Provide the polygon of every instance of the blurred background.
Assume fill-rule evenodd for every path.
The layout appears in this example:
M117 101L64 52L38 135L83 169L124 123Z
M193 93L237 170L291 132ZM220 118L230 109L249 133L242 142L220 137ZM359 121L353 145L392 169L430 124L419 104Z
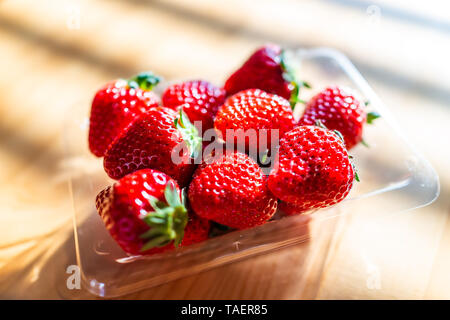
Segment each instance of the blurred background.
M450 172L447 168L450 160L450 13L450 3L443 0L415 1L305 0L301 1L239 0L216 1L150 0L38 0L0 0L0 242L0 298L91 298L86 292L64 292L54 283L65 277L66 266L76 262L72 233L72 209L66 178L56 172L65 165L63 136L64 122L78 102L91 98L100 85L113 78L126 77L143 70L151 70L167 79L188 78L205 78L219 84L258 46L266 42L276 42L288 48L334 47L346 54L393 113L406 135L438 172L441 185L441 196L431 205L394 218L389 223L372 226L369 232L363 232L365 220L352 217L341 223L336 231L320 283L320 288L311 298L325 299L366 298L450 298L450 223L447 217L450 210ZM302 299L295 281L295 271L285 268L293 261L288 252L265 261L263 269L255 259L205 273L124 298L236 298Z

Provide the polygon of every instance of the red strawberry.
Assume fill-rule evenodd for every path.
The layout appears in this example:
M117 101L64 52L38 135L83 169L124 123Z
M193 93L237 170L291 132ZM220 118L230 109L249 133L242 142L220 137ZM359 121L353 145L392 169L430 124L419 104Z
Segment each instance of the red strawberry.
M176 182L167 175L152 169L144 169L125 176L113 185L106 188L97 195L96 202L97 209L107 229L123 250L131 254L153 254L172 249L176 246L183 246L202 241L207 239L210 226L208 221L187 213L181 193Z
M358 143L362 141L363 127L367 117L367 122L371 123L371 121L380 116L374 113L370 113L366 115L363 104L347 89L336 86L332 86L324 89L310 100L307 105L303 115L299 122L302 125L314 125L319 119L324 126L331 130L337 130L343 135L347 148L350 149Z
M163 94L162 101L164 106L175 110L182 105L183 110L186 114L192 123L199 121L202 123L202 132L213 127L213 120L219 108L224 102L226 95L226 91L206 81L198 80L194 80L175 84L168 87Z
M276 146L277 142L276 140L272 146L271 135L276 132L273 131L278 129L278 137L280 138L287 132L295 127L296 123L293 116L292 110L288 101L282 97L268 93L259 89L249 89L234 95L228 98L217 114L214 124L216 129L223 139L228 143L232 142L236 145L245 145L245 149L255 145L258 149L258 153L261 153ZM261 145L261 139L267 137L267 146ZM227 131L231 129L235 131ZM228 135L232 132L232 136Z
M308 211L308 208L304 208L304 207L302 204L298 205L290 203L283 201L279 201L278 206L278 210L282 212L285 216L289 216L304 213L302 212Z
M300 84L309 88L308 83L295 81L295 73L290 66L281 48L276 45L270 44L264 46L253 53L247 61L236 71L230 76L226 82L224 87L228 95L234 94L240 91L247 89L257 88L273 94L276 94L288 100L293 104L296 103Z
M209 220L200 217L193 212L189 212L189 219L185 229L184 236L180 246L187 246L192 244L199 243L205 241L209 238L209 234L211 226L211 224Z
M99 90L96 94L92 103L90 119L89 138L89 147L92 153L101 158L109 145L119 134L125 128L139 115L158 105L159 99L157 95L150 91L159 81L159 78L150 73L142 73L128 80L121 79L108 84Z
M127 174L143 168L150 168L158 170L167 174L176 180L183 188L189 181L195 167L191 158L195 157L201 148L201 141L195 128L180 111L180 117L174 110L162 107L158 107L150 110L136 119L109 147L104 158L104 167L107 174L114 179L119 179Z
M242 229L248 228L263 224L273 216L277 207L277 201L267 188L266 179L262 171L254 161L245 154L237 152L229 152L208 164L204 163L197 170L189 187L188 194L191 206L195 213L202 217L233 228Z
M273 169L268 177L268 185L272 193L280 199L294 205L299 213L312 209L330 206L342 201L347 195L352 187L355 174L344 144L339 135L330 130L315 126L299 126L286 134L280 141L279 152Z

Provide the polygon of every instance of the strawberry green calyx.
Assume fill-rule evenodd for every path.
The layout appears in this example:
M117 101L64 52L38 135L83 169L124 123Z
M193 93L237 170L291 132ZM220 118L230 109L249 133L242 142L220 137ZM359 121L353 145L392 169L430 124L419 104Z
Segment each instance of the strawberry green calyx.
M199 135L197 128L191 123L189 119L181 108L179 112L179 117L175 119L174 124L175 127L181 134L185 143L186 143L189 148L190 152L190 157L194 159L198 156L201 150L202 146L202 139Z
M354 174L354 179L358 182L360 182L360 179L358 174L357 169L354 163L352 161L351 163L353 168Z
M266 149L266 151L262 153L260 162L261 162L262 165L265 165L267 161L268 157L268 155L270 151L269 149Z
M354 173L354 180L357 180L355 181L360 182L360 180L357 170L356 165L354 163L354 159L353 161L354 157L351 155L349 155L349 159L353 169Z
M381 117L381 115L379 113L375 112L370 112L367 114L367 118L366 120L368 124L373 124L373 121Z
M369 124L373 124L373 121L381 117L382 116L378 113L376 112L369 112L368 114L367 112L366 122ZM362 145L368 148L370 148L370 145L363 139L360 141Z
M347 151L347 154L349 158L350 163L353 169L354 175L354 180L357 180L355 181L360 182L360 177L359 179L358 171L353 159L354 159L354 157L348 153L348 149ZM343 142L344 142L343 136L342 135L339 131L335 130L334 132L340 136Z
M160 82L161 78L155 75L151 72L142 72L131 78L127 80L128 86L131 88L135 88L133 89L139 88L143 90L151 91L151 90Z
M151 228L148 231L140 235L140 239L145 239L146 243L141 247L141 252L148 250L155 247L161 247L173 242L176 247L180 245L184 235L184 230L188 220L188 215L187 210L184 204L184 199L179 194L173 183L168 183L165 189L164 194L166 202L160 201L157 198L150 196L149 200L154 212L148 212L142 220Z
M363 139L360 141L363 146L367 148L370 148L370 145Z
M290 83L292 87L290 101L292 109L298 103L306 103L299 98L300 89L303 87L307 88L311 88L311 85L307 82L298 80L296 76L296 71L289 62L285 54L283 49L280 54L280 64L283 71L283 79Z

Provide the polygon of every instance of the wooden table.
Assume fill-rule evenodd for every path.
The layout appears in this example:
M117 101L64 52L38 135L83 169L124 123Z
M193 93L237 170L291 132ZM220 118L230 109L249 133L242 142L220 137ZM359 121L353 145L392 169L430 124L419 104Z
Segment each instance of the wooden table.
M65 177L57 174L55 168L65 165L62 132L66 117L77 102L92 95L101 84L113 78L130 75L142 70L151 70L168 78L206 78L219 83L257 46L270 40L290 48L324 46L337 48L349 56L392 111L411 140L440 173L441 195L433 205L393 218L390 222L369 226L365 218L355 215L339 219L330 248L321 248L328 254L324 270L311 270L319 275L319 291L300 290L296 281L305 270L293 267L303 260L294 246L273 255L259 257L219 268L151 289L123 297L127 299L256 299L260 298L283 299L315 298L319 299L450 298L450 223L447 217L450 206L450 175L447 169L450 153L448 146L450 113L450 72L447 61L450 54L450 24L445 1L413 2L397 1L395 5L385 0L375 2L335 0L310 1L180 1L121 0L113 1L44 1L17 0L0 2L0 158L0 206L0 298L95 298L83 290L65 291L66 267L75 263L71 204Z

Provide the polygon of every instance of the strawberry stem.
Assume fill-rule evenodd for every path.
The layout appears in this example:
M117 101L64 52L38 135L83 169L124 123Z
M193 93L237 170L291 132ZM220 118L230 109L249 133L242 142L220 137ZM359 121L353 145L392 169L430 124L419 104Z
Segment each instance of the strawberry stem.
M128 86L135 89L139 88L143 90L150 91L159 83L161 79L157 76L155 75L151 72L142 72L133 77L129 79L128 80Z

